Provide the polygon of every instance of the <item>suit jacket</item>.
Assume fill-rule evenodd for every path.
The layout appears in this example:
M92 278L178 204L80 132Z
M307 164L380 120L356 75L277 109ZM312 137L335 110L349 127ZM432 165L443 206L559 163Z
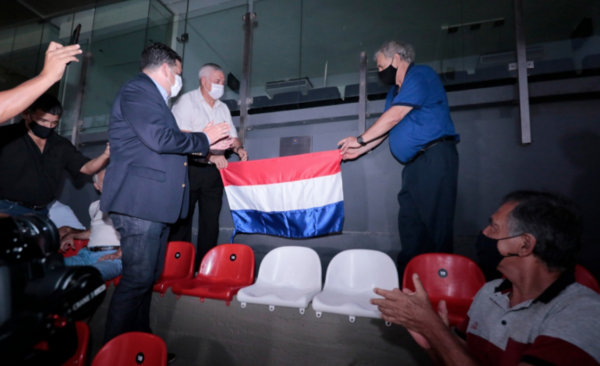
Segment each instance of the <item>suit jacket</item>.
M114 212L156 222L173 223L180 217L186 217L189 203L189 192L186 154L201 153L203 157L208 153L209 147L208 139L204 133L187 133L181 132L172 113L151 78L144 73L140 73L120 89L113 104L109 126L110 162L106 172L101 200L101 210L108 213Z

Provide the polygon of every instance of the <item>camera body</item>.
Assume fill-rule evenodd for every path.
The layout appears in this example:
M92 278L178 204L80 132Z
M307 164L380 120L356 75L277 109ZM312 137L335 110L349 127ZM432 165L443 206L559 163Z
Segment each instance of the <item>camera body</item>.
M90 317L102 302L105 295L106 286L99 272L94 267L65 267L62 255L58 253L60 242L58 230L48 218L35 215L16 217L7 216L0 219L0 352L3 356L3 364L8 359L8 365L46 364L44 365L61 364L72 356L77 347L77 339L74 322ZM48 349L36 349L36 345L45 341Z

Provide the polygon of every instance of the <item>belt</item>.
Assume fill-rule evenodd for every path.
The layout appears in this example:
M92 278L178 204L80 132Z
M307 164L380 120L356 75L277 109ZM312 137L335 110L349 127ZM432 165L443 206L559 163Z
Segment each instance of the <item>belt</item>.
M92 247L88 247L88 250L94 252L105 251L116 250L120 248L120 246L96 246Z
M456 141L456 136L444 136L432 141L428 143L413 156L409 161L404 164L407 165L411 163L426 152L427 150L440 143L450 141Z
M19 202L7 200L6 199L3 201L6 201L10 203L17 204L24 207L35 210L41 210L46 208L48 206L46 205L34 205L22 202Z

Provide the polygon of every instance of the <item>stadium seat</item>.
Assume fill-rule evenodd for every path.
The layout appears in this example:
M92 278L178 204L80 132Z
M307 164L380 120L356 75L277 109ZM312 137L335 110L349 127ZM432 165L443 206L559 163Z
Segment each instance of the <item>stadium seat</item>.
M306 96L301 96L301 102L307 107L314 107L338 104L342 102L341 95L337 87L323 87L325 88L309 89Z
M367 85L367 94L370 100L384 99L391 88L390 86L384 85L378 82L368 82ZM359 102L359 84L353 84L345 86L344 93L344 102L348 103L351 102Z
M167 363L167 351L165 342L159 337L150 333L134 332L129 332L116 337L103 346L97 354L93 361L92 366L165 366Z
M382 252L373 250L355 249L341 252L332 259L328 267L323 291L315 296L312 303L312 307L316 312L317 317L321 317L322 312L334 313L348 315L350 318L350 322L354 322L356 316L374 318L380 318L381 314L375 305L370 304L370 299L380 297L372 291L375 287L390 290L398 287L398 274L395 264L389 256Z
M119 276L118 276L113 279L112 278L112 282L114 286L118 286L118 284L119 284L122 277L122 275L121 275Z
M275 306L294 307L300 309L300 313L304 314L306 308L315 295L321 291L321 264L318 254L311 248L294 246L276 248L270 251L261 262L257 280L255 284L241 289L237 295L237 300L242 303L242 309L249 303L269 305L272 312Z
M246 287L252 284L254 280L254 268L255 264L253 251L249 246L238 244L223 244L211 249L204 257L201 263L200 271L196 277L192 279L182 280L175 283L172 287L172 291L178 298L183 295L199 297L201 302L206 298L225 300L228 307L233 297L241 288Z
M475 262L464 256L444 253L429 253L417 256L408 263L403 278L403 287L414 291L412 276L416 272L428 294L433 307L436 312L439 301L446 300L450 325L459 325L465 317L477 292L486 282L483 273Z
M83 248L87 246L89 240L74 240L74 243L75 249L70 248L65 252L62 253L63 257L65 258L77 255L79 251Z
M235 111L239 110L239 106L237 100L222 100L223 103L227 106L230 111Z
M87 354L90 337L90 331L89 327L87 323L78 320L75 324L77 333L78 345L77 349L74 355L68 360L62 366L85 366L87 357Z
M192 243L179 241L175 241L168 243L163 271L158 281L154 284L153 291L160 292L161 296L175 283L181 280L190 279L194 278L194 269L195 249Z
M576 281L580 284L585 286L600 294L600 286L598 282L594 276L584 267L580 265L576 265L575 269L575 273Z

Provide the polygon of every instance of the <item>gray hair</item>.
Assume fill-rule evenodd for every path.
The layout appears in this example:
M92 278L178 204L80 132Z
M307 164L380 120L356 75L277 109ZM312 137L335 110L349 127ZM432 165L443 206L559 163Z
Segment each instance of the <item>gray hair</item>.
M389 58L393 58L395 54L399 54L404 61L411 63L415 60L415 52L413 46L407 43L403 43L394 41L388 41L383 44L375 54L374 59L376 62L378 57L382 52L385 57Z
M199 74L199 78L200 80L203 76L204 77L208 78L211 74L212 73L216 71L223 71L221 67L218 65L214 63L207 63L200 68Z

